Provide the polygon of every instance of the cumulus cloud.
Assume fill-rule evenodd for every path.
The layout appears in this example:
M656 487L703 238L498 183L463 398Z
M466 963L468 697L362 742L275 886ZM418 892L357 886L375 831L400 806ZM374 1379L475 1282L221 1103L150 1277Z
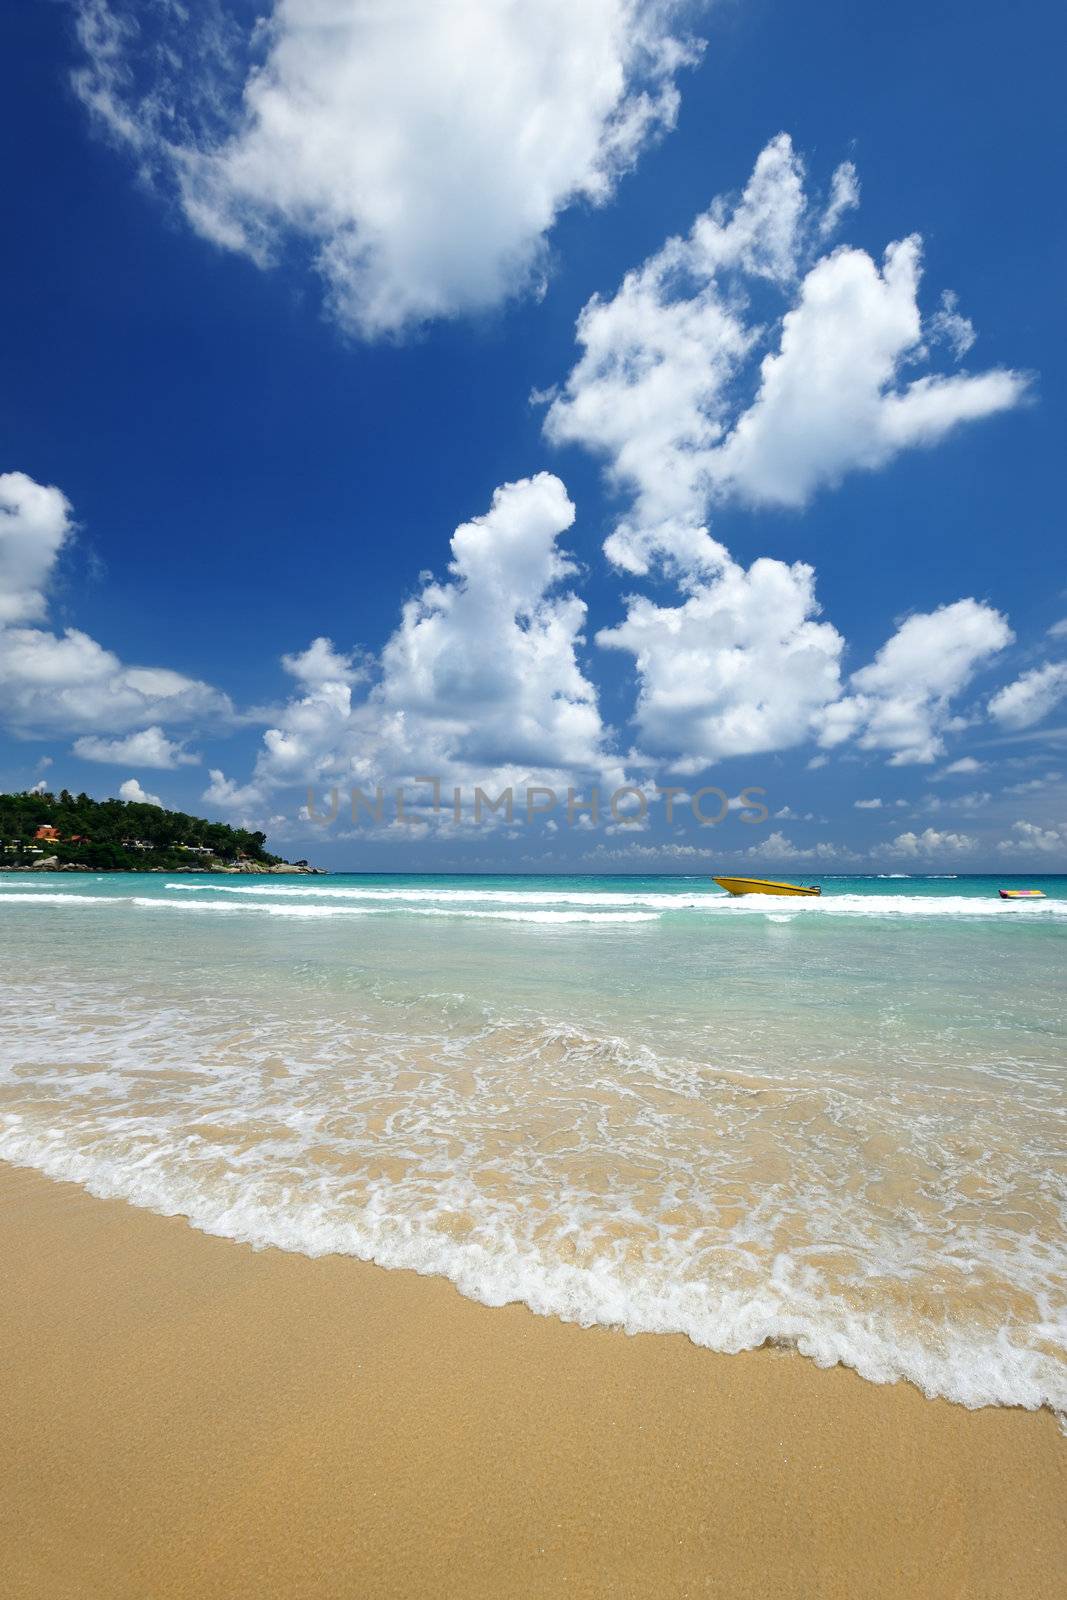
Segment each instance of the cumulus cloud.
M1029 670L997 692L988 703L988 714L1003 726L1013 731L1028 728L1043 720L1067 695L1067 662L1057 662Z
M767 838L740 853L746 858L806 862L844 862L860 860L859 856L848 847L825 841L809 847L798 846L780 831L773 831Z
M928 827L920 834L910 831L899 834L888 848L892 854L907 859L929 858L967 853L975 849L978 843L973 837L962 833L942 832Z
M755 347L759 331L750 324L738 283L744 280L783 287L793 281L806 213L802 166L784 134L763 150L744 192L731 211L721 199L696 220L688 238L672 238L641 266L628 273L612 299L594 296L580 314L575 335L583 353L545 415L545 435L554 444L578 443L606 459L613 484L632 498L631 510L609 537L604 547L612 563L633 574L645 574L654 557L688 572L718 565L719 551L703 524L728 423L730 385Z
M145 169L166 177L192 227L217 244L268 266L295 236L308 242L333 312L345 327L367 336L394 333L428 319L483 309L536 284L546 268L546 236L560 212L577 201L602 203L650 140L673 126L679 101L675 77L700 51L673 28L683 0L537 0L394 0L276 0L265 19L249 20L247 34L214 4L197 21L175 4L161 43L154 47L133 0L81 0L79 29L87 62L74 81L83 101Z
M70 504L58 488L39 484L22 472L0 473L0 625L39 620L45 616L47 608L45 592L57 555L71 533L72 515Z
M123 801L140 803L160 807L164 806L162 800L157 796L145 791L137 779L131 777L123 782L119 787L119 796Z
M963 349L962 319L949 299L925 329L919 306L920 241L914 236L890 245L880 266L862 249L827 249L826 237L858 199L858 179L850 163L836 170L826 203L809 198L803 164L784 133L763 149L743 193L732 203L720 196L684 238L674 238L627 276L613 298L592 298L577 321L580 358L548 407L543 431L556 445L579 444L605 459L611 483L630 503L603 546L612 564L635 577L661 568L682 590L675 606L631 594L624 621L597 634L600 645L632 652L639 676L635 719L642 749L687 772L721 756L787 748L816 735L827 749L856 738L864 748L888 750L893 764L933 761L952 722L950 704L982 661L1011 637L1000 615L970 600L909 620L843 694L839 674L844 641L830 622L819 619L812 568L765 559L741 568L708 529L709 511L730 502L800 506L849 471L878 468L908 446L933 443L960 423L1019 403L1026 382L1016 373L910 375L939 340ZM764 308L776 298L783 315L768 318Z
M721 866L724 860L770 860L804 862L835 862L841 864L859 861L861 857L846 846L825 842L809 847L798 846L780 831L774 831L765 839L743 850L725 850L720 846L710 848L681 843L608 845L602 843L584 854L582 859L591 864L641 863L651 866L657 863L666 866L687 861L715 861Z
M979 669L1014 638L1004 615L969 597L927 613L916 613L906 618L869 665L852 674L849 694L825 709L819 742L830 748L854 737L863 749L890 751L890 765L929 764L945 749L943 735L953 727L952 701L965 689Z
M677 606L662 606L645 597L631 597L624 622L597 633L600 646L628 651L634 656L640 684L635 716L642 748L649 756L667 759L677 771L696 771L721 757L778 750L804 742L840 686L839 663L844 641L831 624L819 620L812 568L763 558L745 570L723 552L718 576L691 584L687 597Z
M716 463L716 475L726 490L749 502L802 507L820 486L836 484L848 471L877 469L907 447L933 444L964 422L976 420L1017 405L1026 385L1018 373L996 370L977 375L925 375L905 384L900 377L904 359L918 352L922 331L918 300L921 240L914 236L888 246L881 267L863 250L842 248L815 264L803 280L795 306L784 316L778 350L763 358L758 396L737 422Z
M320 635L302 652L283 655L282 664L285 670L302 684L312 687L329 682L355 683L367 675L366 663L353 652L345 653L337 651L331 640Z
M186 750L183 743L169 739L157 724L123 737L109 740L96 736L84 736L74 741L73 753L86 760L115 765L137 765L161 770L199 764L201 757Z
M0 718L12 730L26 735L46 730L102 729L107 731L127 729L147 721L180 722L228 716L233 712L228 699L205 683L168 669L130 667L79 629L68 628L61 636L43 629L0 628Z
M0 723L20 735L49 730L76 732L123 731L143 725L231 716L232 708L226 697L204 683L167 668L129 666L80 629L68 628L61 634L32 624L46 619L46 592L53 566L72 525L70 505L58 489L40 485L20 472L0 476Z
M999 842L997 848L1000 853L1016 855L1026 851L1042 854L1067 854L1067 827L1057 824L1047 827L1027 821L1018 821L1012 825L1011 836Z
M935 814L945 809L958 813L973 813L986 807L992 802L993 796L989 791L970 791L946 801L939 796L931 794L925 795L920 808L927 813Z
M201 796L204 801L223 809L238 812L255 812L265 804L266 796L256 784L240 785L227 777L221 769L213 768L209 770L209 784Z
M853 802L855 808L863 810L870 810L881 809L883 805L883 800L877 797L866 799L858 799Z
M673 239L627 276L613 298L593 297L579 317L576 336L583 353L545 414L545 433L552 442L581 444L606 459L611 480L633 503L604 545L610 560L628 572L643 574L653 559L690 572L718 562L705 525L710 506L728 501L802 507L820 486L834 484L849 471L876 469L907 447L934 443L958 425L1019 404L1026 380L1014 371L906 376L951 329L961 352L963 318L944 302L925 331L918 301L922 242L915 235L889 245L880 265L862 250L842 247L820 256L827 235L858 197L856 174L848 163L834 174L829 203L821 207L807 197L803 164L784 133L765 148L742 195L732 207L723 197L697 218L688 236ZM783 314L777 320L762 313L767 297L776 295Z
M578 571L557 541L573 524L575 510L559 478L545 473L498 488L489 511L454 530L448 579L430 580L402 609L400 622L383 649L373 680L356 696L349 662L325 639L286 661L302 689L265 734L251 784L241 787L214 771L206 798L231 807L249 806L279 785L320 781L369 784L439 779L447 807L450 785L544 783L563 786L578 773L620 783L623 772L601 719L594 687L583 673L577 654L584 641L586 605L565 585Z

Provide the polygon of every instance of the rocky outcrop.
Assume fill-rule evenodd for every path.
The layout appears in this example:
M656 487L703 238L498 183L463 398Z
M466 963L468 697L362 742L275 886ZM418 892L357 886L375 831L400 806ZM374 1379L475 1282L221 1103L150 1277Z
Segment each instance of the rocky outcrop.
M53 871L60 870L60 864L57 856L51 856L49 857L44 857L32 863L30 867L30 871Z
M282 875L321 875L324 869L313 868L305 863L298 864L282 863L270 864L254 861L243 861L226 865L213 865L206 870L231 874Z

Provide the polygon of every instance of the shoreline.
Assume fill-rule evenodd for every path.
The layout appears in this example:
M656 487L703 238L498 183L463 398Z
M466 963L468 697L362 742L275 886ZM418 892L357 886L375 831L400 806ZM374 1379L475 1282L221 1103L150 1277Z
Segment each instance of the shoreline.
M264 876L330 876L330 869L285 863L268 866L245 867L234 865L223 865L211 867L181 865L172 867L158 866L130 867L96 867L81 863L61 863L53 858L36 864L0 865L0 873L31 874L54 873L83 873L99 876L157 875L161 874L218 876L223 875Z
M466 1300L448 1282L339 1257L310 1258L200 1234L187 1225L0 1162L0 1347L9 1381L0 1429L6 1468L0 1498L0 1540L8 1593L38 1600L192 1600L345 1596L680 1595L779 1596L1052 1597L1067 1565L1067 1446L1051 1413L995 1409L970 1412L901 1384L883 1387L777 1348L727 1357L698 1348L680 1335L634 1335L564 1324L515 1305L494 1309Z

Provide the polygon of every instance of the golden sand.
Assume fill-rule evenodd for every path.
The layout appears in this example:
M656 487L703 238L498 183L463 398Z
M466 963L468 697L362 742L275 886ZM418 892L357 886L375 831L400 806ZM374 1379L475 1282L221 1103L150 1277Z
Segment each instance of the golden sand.
M494 1311L464 1300L449 1284L346 1260L257 1252L33 1174L0 1167L0 1350L5 1384L0 1416L0 1589L12 1600L308 1600L329 1597L719 1597L827 1600L834 1596L1025 1600L1062 1595L1067 1567L1067 1445L1051 1416L998 1409L971 1413L899 1385L885 1389L776 1350L723 1358L681 1339L577 1329L515 1307Z

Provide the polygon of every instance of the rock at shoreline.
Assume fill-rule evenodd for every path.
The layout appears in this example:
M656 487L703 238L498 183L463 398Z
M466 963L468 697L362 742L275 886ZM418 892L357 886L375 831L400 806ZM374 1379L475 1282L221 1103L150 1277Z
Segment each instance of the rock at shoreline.
M319 869L306 865L292 864L283 862L271 865L255 861L244 861L223 866L214 866L208 870L216 872L235 874L279 875L322 875L324 869Z
M60 864L57 856L49 856L31 863L30 871L60 870Z

